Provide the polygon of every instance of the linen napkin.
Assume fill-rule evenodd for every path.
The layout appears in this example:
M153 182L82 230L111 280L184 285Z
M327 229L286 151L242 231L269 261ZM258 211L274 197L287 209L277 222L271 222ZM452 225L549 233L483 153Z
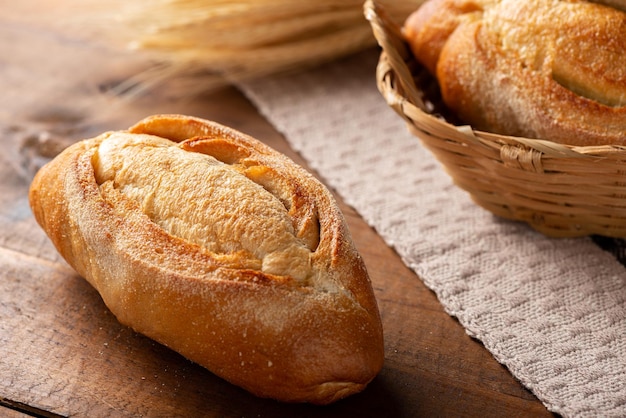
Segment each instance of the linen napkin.
M604 250L591 238L551 239L536 232L524 224L500 219L474 204L468 194L455 186L443 168L407 129L403 120L389 108L376 87L375 72L379 51L372 49L308 72L277 76L239 85L261 112L332 188L368 222L436 294L447 312L458 319L469 334L477 339L552 411L567 417L588 416L626 416L626 270L611 253Z

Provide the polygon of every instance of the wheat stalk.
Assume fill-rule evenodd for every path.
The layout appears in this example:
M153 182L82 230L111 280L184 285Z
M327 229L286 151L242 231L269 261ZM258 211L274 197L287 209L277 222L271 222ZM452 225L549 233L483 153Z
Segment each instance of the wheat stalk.
M236 1L214 0L155 0L140 2L129 2L119 8L112 30L134 48L148 54L161 64L143 74L139 74L127 83L144 87L175 76L192 79L194 88L208 88L222 83L260 77L279 72L299 70L330 61L375 45L375 41L368 22L363 17L362 0L320 0L312 2L297 0L246 0ZM390 16L401 22L425 0L381 0Z

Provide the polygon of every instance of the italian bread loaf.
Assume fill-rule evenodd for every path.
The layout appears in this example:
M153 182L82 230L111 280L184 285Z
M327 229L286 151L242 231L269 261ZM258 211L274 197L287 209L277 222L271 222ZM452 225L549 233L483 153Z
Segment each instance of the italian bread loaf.
M97 289L107 306L122 323L176 351L228 381L258 395L283 401L327 404L362 390L380 371L383 361L383 337L380 317L366 268L355 248L342 215L330 192L316 179L291 160L253 138L210 121L178 115L161 115L147 118L126 131L110 132L73 144L38 172L30 188L30 204L37 220L67 262Z
M444 103L466 123L477 129L501 134L549 140L572 145L626 144L626 13L608 6L575 0L429 0L406 20L403 31L415 57L437 78Z

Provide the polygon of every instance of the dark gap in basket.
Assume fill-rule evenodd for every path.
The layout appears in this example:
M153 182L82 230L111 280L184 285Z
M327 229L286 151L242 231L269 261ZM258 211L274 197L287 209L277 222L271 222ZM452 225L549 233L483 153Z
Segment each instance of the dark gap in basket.
M619 238L604 237L604 236L595 235L591 237L594 242L601 248L606 251L610 253L622 264L626 267L626 240Z
M433 107L428 109L422 109L432 115L443 119L449 123L457 126L466 124L458 118L459 117L446 106L443 100L440 88L437 79L421 65L418 61L411 57L407 63L413 76L413 80L418 90L423 95L422 98L427 105Z

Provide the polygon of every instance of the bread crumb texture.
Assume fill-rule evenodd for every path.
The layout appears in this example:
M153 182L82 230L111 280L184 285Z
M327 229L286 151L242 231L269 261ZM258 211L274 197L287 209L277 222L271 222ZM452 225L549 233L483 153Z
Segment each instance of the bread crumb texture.
M545 71L547 75L563 86L579 95L606 105L618 107L626 105L626 65L617 64L624 61L626 48L626 14L616 10L602 14L603 6L577 2L554 0L542 0L520 1L503 0L492 6L486 1L482 23L485 33L490 33L497 38L503 55L514 57L522 67L541 72ZM593 13L594 18L588 18Z
M243 264L256 267L264 273L281 276L289 276L301 282L307 281L311 273L311 249L297 236L292 219L284 203L268 190L248 177L234 164L227 164L210 155L184 150L181 144L152 135L114 132L102 141L92 160L97 181L104 199L113 201L122 196L136 203L142 212L169 234L202 247L214 254L236 254L246 260Z

